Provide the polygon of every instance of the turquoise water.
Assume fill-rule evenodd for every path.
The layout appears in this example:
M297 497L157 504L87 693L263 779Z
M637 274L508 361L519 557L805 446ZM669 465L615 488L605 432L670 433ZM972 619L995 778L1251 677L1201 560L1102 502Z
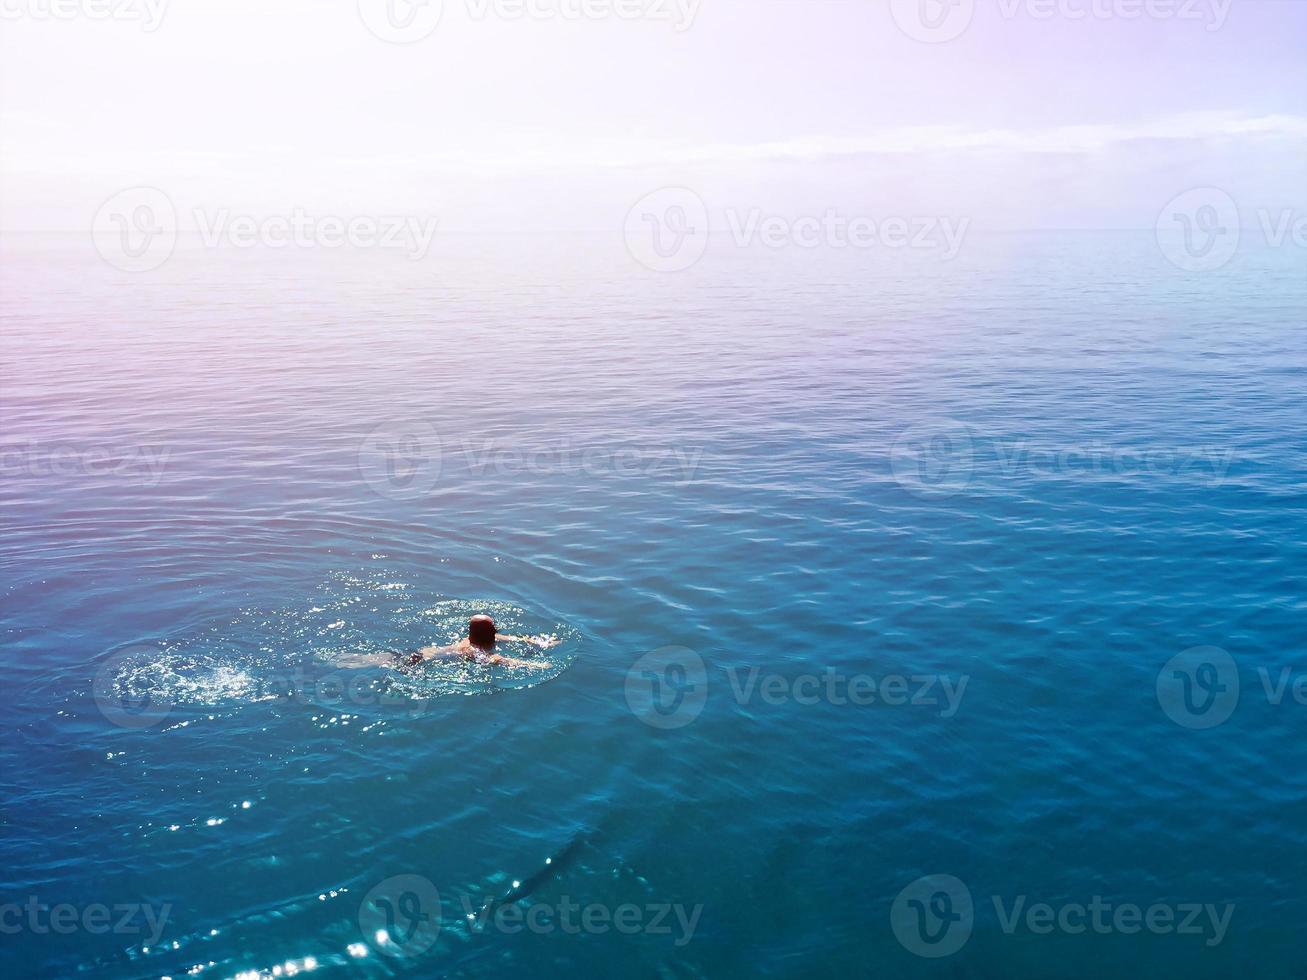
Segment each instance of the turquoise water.
M2 528L5 738L0 743L0 906L0 968L6 976L649 977L1299 977L1304 973L1307 768L1303 721L1307 450L1302 438L1307 284L1301 250L1248 248L1220 271L1185 275L1167 264L1146 233L992 236L950 263L867 253L719 251L681 275L643 274L603 242L450 241L426 264L360 254L180 252L161 272L124 276L54 241L10 243L4 256ZM419 673L345 666L353 656L447 640L479 609L514 631L558 633L546 670L503 670L451 663ZM71 906L77 923L57 931L26 905ZM100 905L133 913L122 928L96 929L86 911Z

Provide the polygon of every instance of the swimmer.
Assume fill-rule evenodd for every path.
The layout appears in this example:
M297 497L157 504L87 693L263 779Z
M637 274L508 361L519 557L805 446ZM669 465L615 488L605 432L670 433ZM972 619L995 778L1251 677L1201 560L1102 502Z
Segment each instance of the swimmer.
M480 664L532 669L548 669L553 665L546 661L525 660L501 655L496 652L496 643L525 643L545 649L558 644L557 638L552 636L523 637L498 634L496 625L491 617L479 614L469 621L468 637L448 646L429 646L407 655L398 655L402 666L414 666L433 660L458 658Z

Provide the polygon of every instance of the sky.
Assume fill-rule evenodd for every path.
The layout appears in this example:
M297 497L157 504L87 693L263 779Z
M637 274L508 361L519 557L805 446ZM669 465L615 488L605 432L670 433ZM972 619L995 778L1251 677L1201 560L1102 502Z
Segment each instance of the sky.
M1143 227L1174 194L1207 184L1228 191L1244 208L1307 208L1307 0L442 0L87 0L0 0L0 232L87 228L101 203L125 187L160 187L186 217L201 209L268 215L300 207L342 214L439 214L446 229L600 229L649 191L674 184L692 188L714 207L964 214L993 227Z

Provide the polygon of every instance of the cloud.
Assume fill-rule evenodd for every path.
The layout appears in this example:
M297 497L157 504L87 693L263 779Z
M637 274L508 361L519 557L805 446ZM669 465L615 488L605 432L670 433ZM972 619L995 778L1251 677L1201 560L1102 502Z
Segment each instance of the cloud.
M974 129L958 126L898 127L854 137L808 137L756 143L698 143L668 140L600 140L579 144L542 141L538 135L524 136L470 150L443 151L407 156L396 162L397 169L408 171L504 174L549 171L583 172L597 170L673 167L711 167L775 161L819 161L844 157L891 155L919 155L950 159L973 154L1094 154L1143 143L1245 142L1274 140L1307 141L1307 117L1291 115L1243 116L1225 113L1189 113L1140 124L1076 125L1029 129ZM375 158L358 158L352 163L361 169L375 165Z

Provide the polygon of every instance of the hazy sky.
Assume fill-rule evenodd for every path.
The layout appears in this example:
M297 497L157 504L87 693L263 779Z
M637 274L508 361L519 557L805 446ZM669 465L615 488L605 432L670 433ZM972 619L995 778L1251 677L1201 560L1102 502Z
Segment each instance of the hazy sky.
M1216 183L1249 207L1307 206L1307 0L974 0L784 0L454 0L412 9L398 0L0 0L0 229L85 228L103 200L126 186L151 185L167 191L184 214L197 207L283 213L296 206L350 213L438 213L450 227L600 227L647 191L672 183L690 185L714 205L961 211L1004 226L1147 225L1167 198L1191 186ZM367 26L401 33L412 15L413 43L388 43ZM927 41L913 39L931 24L944 25Z

